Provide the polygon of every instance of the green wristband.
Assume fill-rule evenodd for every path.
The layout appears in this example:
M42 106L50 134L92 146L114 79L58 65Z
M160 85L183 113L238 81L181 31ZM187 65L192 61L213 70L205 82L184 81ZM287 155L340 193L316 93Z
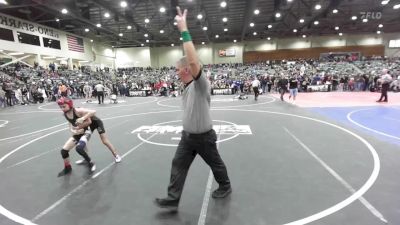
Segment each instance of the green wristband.
M192 39L190 33L188 31L184 31L180 33L182 34L181 35L183 42L187 42L192 41Z

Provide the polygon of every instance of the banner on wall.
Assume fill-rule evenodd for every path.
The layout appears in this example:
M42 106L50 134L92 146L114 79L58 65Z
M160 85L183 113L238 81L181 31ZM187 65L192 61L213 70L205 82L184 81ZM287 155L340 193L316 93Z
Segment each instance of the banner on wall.
M390 40L389 43L389 48L400 48L400 39L396 40Z
M236 49L222 49L224 50L219 50L219 56L222 57L232 57L236 56Z
M344 60L353 61L358 60L360 59L361 53L359 52L331 52L327 53L320 53L320 59L325 60L339 60L337 59Z
M146 97L151 95L151 90L139 90L135 91L129 91L129 97Z
M71 35L67 35L68 50L73 51L75 51L84 53L84 43L82 38L79 38Z
M211 91L213 92L210 94L215 95L231 95L232 93L232 89L228 88L213 88Z
M0 27L7 28L13 28L18 29L23 31L27 31L38 34L48 36L59 39L59 33L55 30L51 28L39 25L34 23L30 23L29 21L21 20L17 18L8 16L4 14L0 14Z

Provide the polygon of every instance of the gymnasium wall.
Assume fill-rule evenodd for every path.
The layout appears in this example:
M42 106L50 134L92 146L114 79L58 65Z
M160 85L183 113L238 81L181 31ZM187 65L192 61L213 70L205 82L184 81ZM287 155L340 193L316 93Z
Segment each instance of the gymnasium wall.
M262 61L274 59L303 58L319 58L320 53L333 52L358 51L367 56L374 55L378 55L382 56L386 55L394 57L393 50L388 48L388 39L396 37L400 34L383 34L379 35L377 34L374 35L353 35L317 37L297 38L292 38L276 40L276 39L253 42L249 42L245 44L244 62Z
M59 30L41 25L0 13L0 27L5 29L12 30L14 41L0 40L0 48L3 50L28 53L34 55L63 57L68 57L76 59L83 60L93 61L92 44L89 39L81 37L79 38L83 38L84 48L84 53L73 51L68 51L67 37L67 33ZM18 39L17 32L20 32L33 35L38 36L40 41L40 46L33 45L27 44L19 43ZM44 47L43 38L47 38L60 41L61 49L55 49ZM80 37L76 35L72 36Z
M115 49L116 55L115 61L116 63L116 67L147 67L151 66L150 49L149 47L140 47L138 48L119 48Z
M243 44L239 43L235 43L231 42L233 43L217 43L213 45L213 55L214 59L213 63L215 64L224 63L242 63L243 61L243 56L244 48ZM220 57L219 54L219 50L224 50L227 49L235 49L236 53L236 55L231 57Z
M269 60L295 59L299 58L308 59L318 59L321 53L334 52L361 52L365 56L375 56L384 55L384 45L373 45L369 46L350 46L328 47L323 47L291 49L283 49L268 51L252 51L244 53L244 63L253 62L257 62Z
M67 33L56 29L37 24L0 13L0 27L7 29L12 30L14 41L10 41L0 40L0 50L4 50L31 54L33 55L23 61L32 64L37 61L43 66L47 66L48 60L41 59L44 56L54 56L60 58L70 58L74 60L73 63L78 62L78 65L90 65L101 68L106 67L114 68L131 66L142 67L153 66L151 67L173 66L178 59L183 55L183 50L181 46L169 47L148 47L120 48L114 49L110 46L106 46L100 43L92 43L89 39L81 37L84 43L84 53L77 52L68 50L67 37ZM238 63L256 61L262 61L270 59L305 58L318 58L320 53L334 51L359 51L366 55L386 55L390 57L400 56L400 48L388 48L389 40L400 39L400 33L382 33L384 34L358 35L331 36L299 38L284 38L280 39L274 38L270 40L247 41L235 43L231 42L227 43L208 43L204 45L196 45L200 61L204 64L233 63ZM18 40L17 32L21 32L34 35L40 37L40 46L19 43ZM61 50L44 47L43 38L49 38L60 41ZM236 55L228 57L220 57L219 50L233 49L234 48ZM79 61L89 61L89 63L79 63Z
M400 57L400 48L389 48L388 46L389 40L400 40L400 33L388 33L383 35L383 40L385 47L385 55L389 57Z
M95 43L94 45L93 43L92 53L94 60L89 63L87 63L94 67L103 68L105 67L114 68L116 61L116 54L115 50L111 46L107 46Z
M201 63L204 65L211 64L213 64L214 60L213 59L213 48L212 44L207 44L205 45L197 45L195 46L197 51L197 53Z
M154 56L151 57L152 62L151 64L152 66L157 68L167 66L174 66L177 60L178 61L183 55L183 50L181 46L177 46L173 47L162 47L152 48L150 53Z
M400 33L393 33L389 34L355 35L333 36L299 38L292 38L278 39L274 38L270 40L249 41L234 43L209 43L205 45L195 45L202 64L235 63L261 61L276 59L301 58L319 58L320 53L333 52L342 52L346 51L359 52L366 56L375 55L400 56L400 49L392 49L388 48L388 43L390 39L400 39ZM150 56L145 60L150 60L152 67L171 66L175 65L175 62L183 53L181 46L173 47L150 48ZM219 50L223 49L235 49L237 54L233 57L219 57Z

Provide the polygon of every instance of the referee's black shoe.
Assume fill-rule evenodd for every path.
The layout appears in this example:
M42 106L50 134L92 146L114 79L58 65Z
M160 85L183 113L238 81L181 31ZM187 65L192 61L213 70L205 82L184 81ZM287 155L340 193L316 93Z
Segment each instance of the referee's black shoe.
M172 200L165 198L157 198L154 200L154 204L161 208L163 208L168 209L172 211L176 211L178 208L179 201L177 200Z
M232 191L232 190L231 186L227 187L222 187L220 186L219 188L213 191L212 196L214 198L224 198L229 195Z

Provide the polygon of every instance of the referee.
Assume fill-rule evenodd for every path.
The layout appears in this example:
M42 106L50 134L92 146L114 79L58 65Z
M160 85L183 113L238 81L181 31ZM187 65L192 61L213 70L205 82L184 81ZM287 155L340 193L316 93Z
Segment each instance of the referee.
M217 139L216 133L212 128L212 122L210 114L210 84L205 75L202 74L200 63L186 23L187 9L182 13L181 9L177 6L177 14L175 19L183 40L183 47L186 55L177 62L177 73L184 85L184 90L182 94L183 108L183 129L181 138L173 159L168 190L168 196L165 198L156 198L154 202L158 207L173 210L177 210L189 168L198 153L202 158L210 167L219 186L212 194L212 198L223 198L230 194L232 190L225 165L218 152L216 143Z
M254 92L255 98L256 102L257 101L259 94L260 81L259 81L257 77L255 77L251 84Z
M382 84L381 95L379 100L376 102L388 102L388 97L387 93L389 89L390 85L391 81L392 83L392 78L387 69L385 69L383 70L383 74L381 78L381 79L377 80L380 81Z

